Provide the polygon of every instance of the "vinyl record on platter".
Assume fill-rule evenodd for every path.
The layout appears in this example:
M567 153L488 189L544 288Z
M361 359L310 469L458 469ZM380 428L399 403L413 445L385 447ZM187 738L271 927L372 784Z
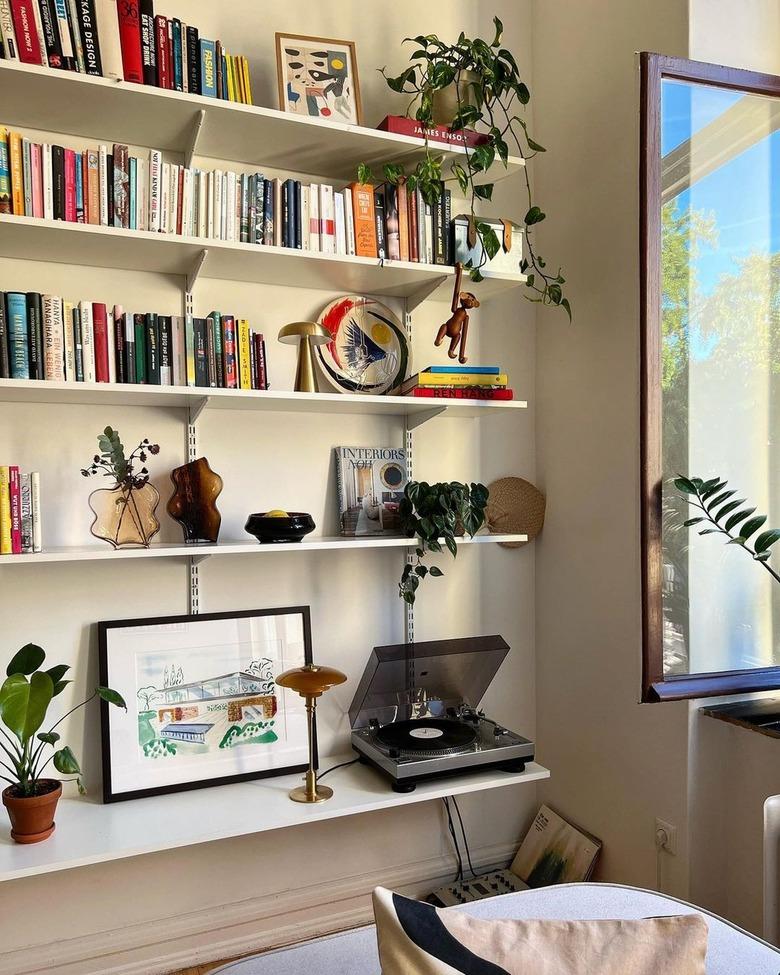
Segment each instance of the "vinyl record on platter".
M392 311L380 302L372 298L358 295L346 295L334 300L322 312L319 321L332 335L332 341L315 349L322 370L332 386L342 392L373 394L385 394L406 379L409 363L408 345L402 325Z
M473 743L476 737L476 731L463 722L445 719L427 719L423 718L390 723L380 728L376 733L377 740L386 747L418 752L447 750L464 748Z

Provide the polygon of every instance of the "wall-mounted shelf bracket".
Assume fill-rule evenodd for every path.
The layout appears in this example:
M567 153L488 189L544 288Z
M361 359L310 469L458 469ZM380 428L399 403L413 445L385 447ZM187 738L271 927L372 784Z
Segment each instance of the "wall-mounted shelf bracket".
M447 406L438 406L426 411L417 413L406 418L406 425L408 430L413 430L428 421L446 412Z
M205 264L208 254L208 248L203 248L194 261L191 269L186 276L186 290L188 294L192 292Z
M201 396L196 403L190 405L189 409L188 422L190 426L196 423L203 411L207 406L209 402L209 396Z
M184 164L186 168L191 168L193 158L197 150L197 145L205 122L206 114L205 108L197 112L192 121L192 126L184 152L185 160Z
M190 556L191 564L196 567L211 557L210 553L206 553L204 554L200 554L196 556Z
M416 308L440 287L448 281L453 280L448 275L442 275L429 282L423 287L407 297L406 302L407 312L410 312Z

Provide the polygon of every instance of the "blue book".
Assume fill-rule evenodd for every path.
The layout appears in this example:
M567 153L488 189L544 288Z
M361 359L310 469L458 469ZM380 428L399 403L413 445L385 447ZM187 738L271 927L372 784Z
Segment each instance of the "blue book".
M11 184L8 149L8 132L4 129L0 129L0 213L8 213L12 212Z
M500 366L429 366L423 372L442 374L463 374L486 375L495 375L500 374Z
M83 169L80 154L77 154L75 168L75 187L76 209L77 222L83 223L86 222L85 217L83 175Z
M137 157L129 157L129 229L137 230Z
M200 38L200 45L201 73L201 91L204 96L213 97L217 97L216 76L216 45L214 41L203 38Z
M7 303L7 319L10 373L12 379L30 379L28 344L27 298L24 293L8 292L6 297Z
M178 18L173 18L173 49L172 54L173 76L173 86L176 91L183 91L183 68L182 51L181 22Z

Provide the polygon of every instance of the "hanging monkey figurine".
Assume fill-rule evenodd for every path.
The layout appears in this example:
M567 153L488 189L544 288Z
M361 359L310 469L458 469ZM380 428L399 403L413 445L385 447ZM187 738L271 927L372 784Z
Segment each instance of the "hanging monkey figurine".
M463 266L459 261L456 265L456 272L451 310L453 315L439 327L434 346L439 347L447 336L450 340L448 355L450 359L457 359L462 364L467 362L466 348L469 320L468 310L479 307L480 303L471 292L460 292ZM458 355L458 345L460 349Z

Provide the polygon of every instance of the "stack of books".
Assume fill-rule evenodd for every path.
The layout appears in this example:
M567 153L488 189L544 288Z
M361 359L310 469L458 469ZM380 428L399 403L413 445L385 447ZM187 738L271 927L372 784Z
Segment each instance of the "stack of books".
M166 162L160 150L150 150L147 158L130 155L127 144L102 145L82 150L32 141L18 132L0 128L0 213L192 237L285 247L324 253L435 264L453 264L450 191L445 189L437 206L426 204L419 191L407 192L405 184L380 186L352 183L341 191L326 183L305 183L293 178L266 178L264 174L193 168Z
M154 14L153 0L0 0L0 35L4 59L78 72L244 103L253 104L247 58L226 53L220 42L200 37L198 29L177 19Z
M155 313L126 311L122 306L84 300L72 303L58 296L38 293L0 292L0 378L97 383L122 383L238 389L268 389L265 342L262 334L251 329L249 321L213 310L206 318L163 315Z
M8 466L0 465L0 555L40 552L42 547L40 483L40 476L38 472L26 473L21 472L18 466Z
M501 372L499 366L458 366L431 366L406 380L395 392L400 395L407 395L416 397L476 399L481 400L512 400L514 396L513 390L508 387L508 376Z

